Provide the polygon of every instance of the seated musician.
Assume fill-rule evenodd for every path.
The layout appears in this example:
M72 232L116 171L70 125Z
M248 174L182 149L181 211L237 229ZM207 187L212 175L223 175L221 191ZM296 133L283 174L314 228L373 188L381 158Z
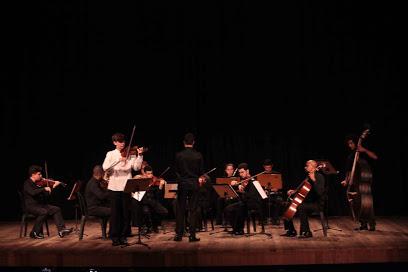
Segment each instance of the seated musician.
M269 206L270 212L269 216L271 216L271 220L273 225L279 225L280 223L279 215L281 214L282 204L283 201L282 196L282 191L276 188L264 188L269 191L269 202L266 203L266 207L264 211L268 210L268 204ZM271 159L265 159L262 166L263 166L264 172L266 174L280 174L280 172L274 170L273 167L274 165Z
M30 177L24 182L23 192L26 209L27 212L36 216L35 222L32 230L30 233L30 237L36 239L43 239L42 228L44 222L48 216L52 216L57 227L59 237L63 237L72 232L73 228L66 228L61 212L59 207L47 204L47 199L51 192L51 190L62 183L59 181L54 181L52 188L48 186L38 185L43 180L41 167L36 165L31 165L28 172Z
M251 178L249 168L247 163L242 163L238 165L238 171L239 175L244 182L238 185L238 189L240 196L240 201L229 205L225 209L225 215L228 219L233 228L232 233L236 235L244 235L244 223L247 216L249 210L254 210L258 211L263 219L263 215L261 205L262 198L256 188L253 184L254 178ZM239 183L236 181L232 181L230 186L235 186Z
M216 198L216 225L220 225L223 223L223 219L224 209L226 206L226 202L225 198L222 198L217 195ZM235 168L233 163L229 163L225 164L224 172L224 176L222 177L228 178L233 177L235 173Z
M104 175L104 171L101 165L96 165L93 169L93 176L88 182L86 186L85 192L85 196L87 204L88 214L94 216L105 218L109 218L111 213L111 209L110 209L108 201L109 197L109 193L107 189L107 181L103 179Z
M324 176L317 171L317 162L313 160L308 160L305 165L305 169L309 176L306 179L312 186L311 190L309 191L304 200L297 208L297 212L300 218L300 234L298 238L307 238L312 237L312 233L310 230L308 219L308 214L313 213L311 212L321 211L325 192L325 180ZM293 224L293 220L289 220L285 219L284 222L286 233L282 234L281 236L293 237L297 235L296 231ZM298 192L295 190L288 190L288 196L294 195Z
M203 226L203 221L209 217L213 215L209 214L212 212L212 197L214 192L213 191L211 178L207 175L202 175L204 176L199 177L199 185L198 206L198 210L199 208L197 219L198 224L197 225L199 230L201 230Z
M150 216L147 217L152 221L145 222L149 233L151 228L155 233L158 233L158 227L160 224L163 217L167 216L168 211L161 203L163 196L164 192L163 188L165 184L165 180L154 176L152 167L147 164L144 168L144 175L137 175L133 178L152 178L152 182L140 202L135 198L136 194L133 194L132 201L132 209L135 220L134 220L137 226L141 226L145 214Z

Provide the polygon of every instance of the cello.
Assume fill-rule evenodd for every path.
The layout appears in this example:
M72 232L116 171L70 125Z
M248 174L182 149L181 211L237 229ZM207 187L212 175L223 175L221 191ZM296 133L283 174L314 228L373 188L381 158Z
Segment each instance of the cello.
M287 220L291 220L293 218L297 211L297 209L303 202L312 188L312 184L308 181L309 177L306 177L300 184L296 189L296 192L292 198L290 195L289 199L291 202L287 209L283 215L283 218ZM316 167L315 171L317 171L321 169L321 168L325 168L325 164L321 164Z

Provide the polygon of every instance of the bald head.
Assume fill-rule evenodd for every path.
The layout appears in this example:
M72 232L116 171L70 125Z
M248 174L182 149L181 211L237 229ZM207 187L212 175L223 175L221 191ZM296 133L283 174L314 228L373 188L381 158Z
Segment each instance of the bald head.
M104 176L104 171L101 165L96 165L95 167L94 165L93 172L93 177L99 180Z

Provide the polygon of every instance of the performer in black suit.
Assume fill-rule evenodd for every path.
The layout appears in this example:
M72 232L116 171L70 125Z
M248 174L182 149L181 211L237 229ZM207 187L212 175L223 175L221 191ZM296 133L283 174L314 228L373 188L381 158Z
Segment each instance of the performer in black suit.
M58 234L61 238L72 232L73 228L66 228L61 212L59 207L47 204L47 199L52 189L62 183L59 181L53 181L53 185L51 187L42 185L41 181L43 180L42 173L41 174L42 168L39 166L33 165L29 167L28 173L30 177L24 182L23 194L27 212L36 216L35 223L29 237L36 239L43 239L44 237L41 232L43 223L50 214L53 218L58 230Z
M204 164L202 154L193 148L195 141L193 133L187 133L184 138L184 149L176 154L175 163L175 171L177 176L178 186L177 202L176 223L176 234L173 241L181 241L185 227L186 206L188 200L189 216L188 220L190 236L188 241L193 242L201 240L196 237L197 214L199 194L199 177L203 174Z
M109 218L111 212L108 201L109 197L109 193L107 189L107 181L103 179L104 173L102 166L96 165L93 169L93 176L88 182L86 186L85 192L85 196L87 204L87 207L89 215L101 217Z

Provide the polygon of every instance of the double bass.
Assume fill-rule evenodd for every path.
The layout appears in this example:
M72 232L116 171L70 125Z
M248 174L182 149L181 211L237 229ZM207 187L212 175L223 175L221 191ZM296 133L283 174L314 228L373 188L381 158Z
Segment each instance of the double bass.
M372 211L373 207L373 201L371 192L372 174L371 169L366 160L360 158L360 152L358 149L362 142L367 136L370 130L366 128L360 136L357 144L352 167L350 174L348 177L347 184L346 197L349 204L352 216L354 221L358 221L356 220L361 217L369 217L369 215ZM358 210L358 217L356 215L355 208L359 209Z

